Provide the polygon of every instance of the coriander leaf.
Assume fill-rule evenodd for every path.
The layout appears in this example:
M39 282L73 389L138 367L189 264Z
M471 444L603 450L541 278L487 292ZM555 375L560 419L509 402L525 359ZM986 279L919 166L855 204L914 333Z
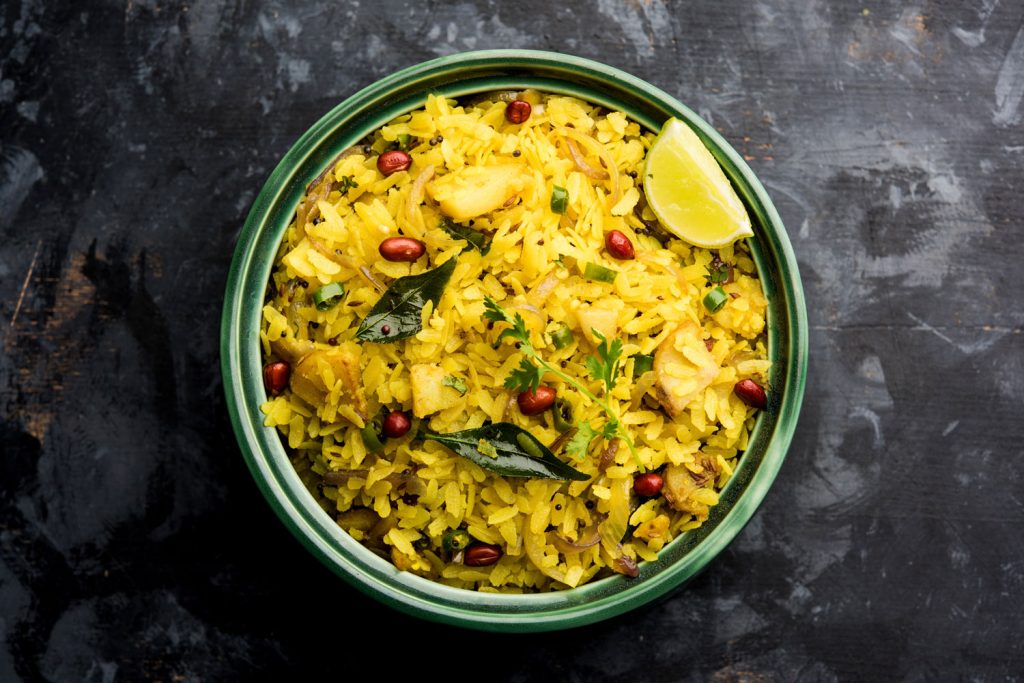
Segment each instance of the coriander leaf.
M544 373L549 372L560 378L602 409L608 419L605 429L613 431L626 442L641 472L645 469L628 430L618 420L617 414L608 403L597 396L577 380L543 359L530 342L529 334L521 315L512 317L491 298L486 296L484 318L492 322L504 322L512 325L512 329L504 330L499 336L499 341L509 336L520 342L520 349L525 357L521 362L519 368L506 379L505 386L512 389L524 385L535 389ZM599 348L599 356L588 362L588 368L595 377L605 382L609 390L614 386L622 349L621 341L616 340L610 344L600 333L594 330L596 337L605 343ZM587 439L587 430L582 430L583 434L576 433L576 451L584 454L592 438Z
M354 181L354 177L350 175L348 176L343 176L335 185L336 189L342 194L346 194L350 189L354 189L359 187L358 183Z
M485 296L484 306L485 306L484 318L492 322L512 322L507 313L496 303L494 299L489 296Z
M503 331L498 337L499 341L506 338L511 338L518 342L529 343L529 332L521 315L517 313L512 320L512 327Z
M530 343L530 336L529 331L526 327L525 321L521 315L517 313L514 318L512 323L513 327L505 330L499 335L498 340L500 341L506 338L511 338L518 342L529 345Z
M478 428L451 433L438 433L428 430L422 431L423 438L435 441L444 445L460 456L470 460L484 469L503 476L541 478L560 480L585 480L591 478L558 459L550 450L528 432L511 423L499 422Z
M603 438L609 441L617 436L620 424L617 420L609 420L602 429L600 433Z
M577 460L581 460L586 457L590 444L597 435L597 433L588 422L580 423L576 432L568 442L566 446L566 453Z
M619 338L609 342L604 335L595 329L591 331L600 342L597 349L598 357L591 356L586 359L586 366L591 377L604 382L607 392L611 392L614 387L620 358L622 353L622 343Z
M442 379L442 385L452 388L459 392L460 395L465 395L468 390L465 380L456 376L449 375Z
M732 267L727 263L721 260L716 252L712 260L706 268L708 274L704 277L707 285L725 284L731 281Z
M528 358L522 358L518 367L511 372L504 382L504 386L509 389L521 391L535 392L541 381L545 372L544 368L535 366Z
M522 344L532 347L530 340L530 333L522 316L518 313L512 317L490 297L486 295L484 318L493 322L506 322L513 326L501 332L498 337L498 343L506 338L511 338Z

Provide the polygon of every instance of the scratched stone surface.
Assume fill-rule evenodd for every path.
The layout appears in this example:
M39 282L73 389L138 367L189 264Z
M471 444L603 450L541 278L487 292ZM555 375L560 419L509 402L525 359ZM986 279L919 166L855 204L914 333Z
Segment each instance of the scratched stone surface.
M1024 184L1024 4L1004 0L928 1L721 0L693 4L654 0L579 2L312 2L300 11L287 2L146 0L95 3L10 0L0 8L0 681L299 680L340 673L359 655L381 674L403 665L493 680L690 681L1014 680L1024 673L1024 467L1024 236L1020 192ZM427 625L378 606L340 582L301 549L266 506L243 464L227 419L217 361L221 296L234 243L250 203L277 161L302 132L342 98L398 68L439 55L487 47L551 48L597 59L645 78L691 106L742 152L765 183L790 230L806 289L810 322L810 377L799 429L780 477L753 521L698 579L672 598L606 623L544 636L492 636Z

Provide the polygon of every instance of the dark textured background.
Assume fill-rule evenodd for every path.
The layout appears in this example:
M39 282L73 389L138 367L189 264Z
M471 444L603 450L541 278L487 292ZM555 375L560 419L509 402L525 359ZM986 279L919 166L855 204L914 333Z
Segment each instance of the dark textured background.
M95 2L0 1L0 448L0 681L193 681L263 677L308 681L317 670L339 677L354 657L365 657L373 673L393 675L405 663L435 674L482 680L656 681L1007 680L1024 672L1024 485L1024 282L1021 190L1024 179L1024 5L988 0L928 2L788 0L549 2L312 2L306 9L240 0ZM810 320L810 378L801 422L788 460L756 518L706 572L675 597L630 615L571 632L537 636L496 636L458 631L405 618L356 594L307 555L274 517L251 481L228 425L219 374L217 326L232 247L250 203L277 161L302 132L342 98L397 68L439 55L487 46L556 49L604 61L665 88L716 126L760 174L789 228L806 287Z

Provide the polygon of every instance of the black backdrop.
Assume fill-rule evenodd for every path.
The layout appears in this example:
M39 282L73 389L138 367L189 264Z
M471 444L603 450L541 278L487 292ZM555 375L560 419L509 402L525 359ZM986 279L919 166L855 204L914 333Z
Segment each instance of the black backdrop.
M1021 641L1024 558L1021 466L1024 431L1024 246L1020 202L1024 154L1024 7L1014 2L734 0L694 3L654 0L582 2L335 2L153 1L78 3L13 0L0 4L0 628L0 680L220 680L341 676L358 657L383 676L410 664L420 672L503 680L860 680L1013 679L1024 667ZM756 518L704 574L671 599L603 624L545 636L485 635L429 625L385 609L353 592L305 553L272 515L248 475L228 426L218 366L218 323L228 262L247 208L280 156L311 123L353 91L398 68L441 54L490 47L554 49L594 58L634 73L677 96L718 128L760 174L789 228L807 289L811 331L810 379L800 427L786 464Z

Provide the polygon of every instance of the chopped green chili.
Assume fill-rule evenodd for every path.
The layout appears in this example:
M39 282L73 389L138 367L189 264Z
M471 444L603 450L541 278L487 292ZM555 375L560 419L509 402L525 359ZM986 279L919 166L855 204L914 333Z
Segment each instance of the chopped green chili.
M574 340L574 336L569 326L564 323L560 323L550 334L552 343L556 349L563 349L570 345Z
M708 311L712 313L718 312L725 304L728 299L728 295L721 286L716 286L703 298L703 304Z
M344 286L340 283L333 282L326 285L318 289L313 295L313 300L315 305L318 310L323 311L332 308L340 302L345 293Z
M442 547L449 552L457 552L465 549L471 542L471 538L467 530L463 529L452 529L445 533L442 539Z
M374 453L380 451L384 445L381 436L383 425L382 411L376 415L372 420L368 420L360 432L364 445L368 453Z
M613 283L617 275L617 271L589 262L585 265L584 277L590 280L608 283Z
M565 398L557 398L552 408L554 424L555 428L560 432L566 432L574 426L572 405Z
M558 186L554 186L551 194L550 207L553 213L563 214L566 212L568 205L568 193L566 189Z

